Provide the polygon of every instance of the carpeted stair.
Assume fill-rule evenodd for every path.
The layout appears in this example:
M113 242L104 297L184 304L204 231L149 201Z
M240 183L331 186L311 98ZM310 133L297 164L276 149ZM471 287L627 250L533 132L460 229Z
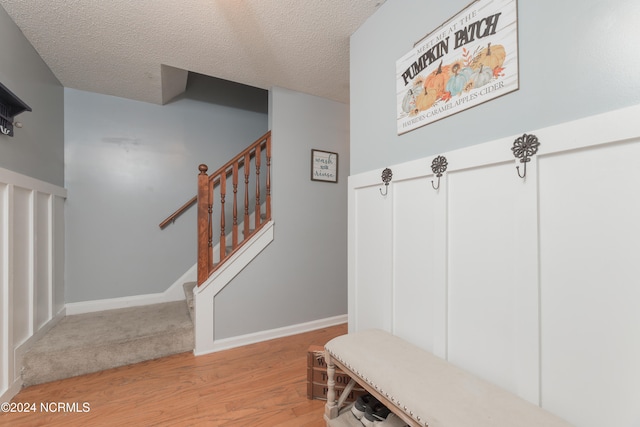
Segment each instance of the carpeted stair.
M24 355L22 377L24 386L28 386L95 372L193 350L194 346L194 328L186 301L181 301L68 316L63 319L55 326Z
M193 291L196 286L197 282L188 282L183 284L184 292L186 296L186 301L188 308L192 321L195 321L194 316L194 295Z

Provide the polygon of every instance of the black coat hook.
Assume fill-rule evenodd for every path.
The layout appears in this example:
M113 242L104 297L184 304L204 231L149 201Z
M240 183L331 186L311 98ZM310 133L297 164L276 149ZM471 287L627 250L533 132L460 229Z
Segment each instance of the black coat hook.
M448 165L447 159L443 156L437 156L432 162L431 168L433 172L438 179L438 184L439 185L435 186L433 180L431 181L432 187L436 190L438 190L440 186L440 179L442 175L446 170Z
M536 154L540 143L536 135L531 134L527 135L526 133L516 139L511 149L515 157L520 159L520 162L524 164L523 169L523 175L520 174L519 166L516 167L519 178L526 178L526 164L531 161L530 157Z
M382 193L382 189L379 189L381 194L384 196L386 196L388 192L388 185L392 178L392 173L391 169L387 168L385 168L382 173L382 181L384 182L385 186L385 191L386 192Z

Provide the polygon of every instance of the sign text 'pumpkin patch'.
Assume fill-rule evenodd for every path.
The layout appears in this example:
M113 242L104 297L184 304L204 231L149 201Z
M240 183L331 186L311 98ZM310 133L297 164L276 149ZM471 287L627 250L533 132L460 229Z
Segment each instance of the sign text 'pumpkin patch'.
M516 0L477 0L415 45L414 49L396 62L397 112L397 132L401 134L519 89L518 70L517 8Z

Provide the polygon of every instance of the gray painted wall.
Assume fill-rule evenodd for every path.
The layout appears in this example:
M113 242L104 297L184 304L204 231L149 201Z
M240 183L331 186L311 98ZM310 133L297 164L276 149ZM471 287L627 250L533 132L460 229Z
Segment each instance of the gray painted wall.
M348 105L275 87L270 93L270 116L272 135L273 217L275 221L274 241L217 296L215 302L216 317L215 338L220 339L347 314L347 179L349 172L349 118ZM310 157L312 148L339 153L339 180L338 184L310 181Z
M243 104L229 105L225 91L234 89L227 82L206 80L194 74L189 81L186 94L163 106L65 88L65 115L66 187L68 191L66 210L66 302L78 302L163 292L196 262L196 230L195 207L163 231L158 224L195 194L198 165L205 162L212 172L268 130L268 93L258 89L243 93L242 99L253 105L263 105L255 111L242 110Z
M351 38L351 170L353 174L496 139L640 103L640 80L636 77L640 69L640 3L636 0L575 0L549 1L519 0L518 5L520 90L400 136L396 133L395 61L411 50L414 43L469 5L469 0L434 1L416 0L388 0Z
M60 186L64 185L64 91L62 86L2 7L0 7L0 50L2 57L0 61L0 82L32 108L33 112L24 112L15 118L25 126L21 129L14 129L14 136L10 137L0 134L0 167L7 169Z

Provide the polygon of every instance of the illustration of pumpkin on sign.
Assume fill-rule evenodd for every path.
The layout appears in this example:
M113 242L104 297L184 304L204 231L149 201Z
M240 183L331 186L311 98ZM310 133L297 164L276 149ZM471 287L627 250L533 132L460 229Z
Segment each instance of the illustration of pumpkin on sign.
M404 112L414 115L431 107L437 102L441 100L446 102L453 97L483 86L504 75L502 66L505 60L506 52L502 45L489 45L477 53L473 54L464 47L462 58L450 64L444 65L442 60L437 69L425 77L419 76L415 79L412 86L404 97L402 105Z

